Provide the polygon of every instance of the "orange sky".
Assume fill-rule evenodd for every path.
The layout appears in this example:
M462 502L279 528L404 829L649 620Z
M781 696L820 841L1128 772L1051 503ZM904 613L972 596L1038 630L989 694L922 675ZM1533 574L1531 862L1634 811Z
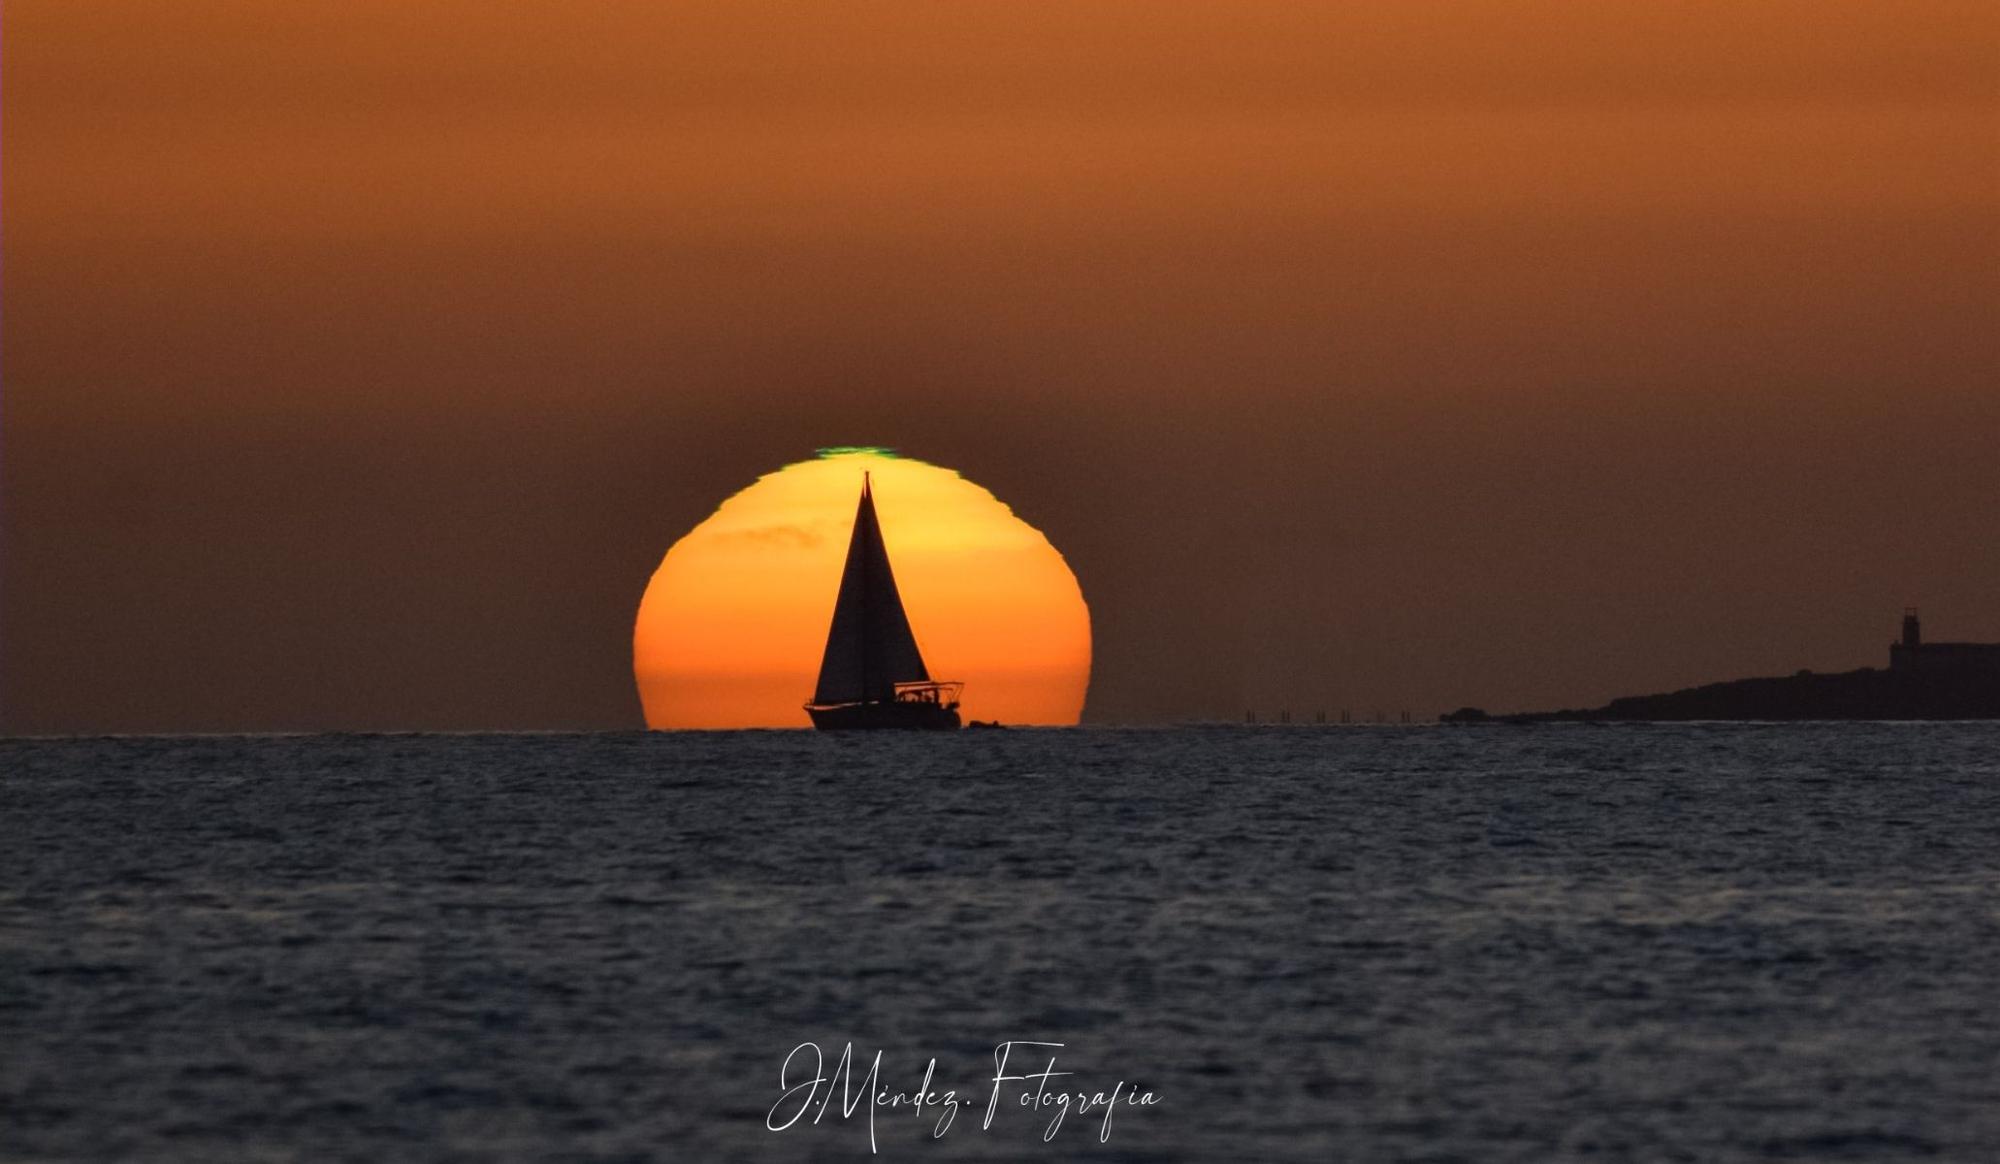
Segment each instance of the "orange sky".
M1998 639L2000 427L2000 13L1989 3L985 3L620 5L106 0L9 4L4 43L5 515L0 585L0 727L16 730L637 725L626 662L633 594L670 544L743 483L824 444L885 444L965 471L1061 546L1091 599L1097 650L1087 719L1147 720L1292 706L1536 707L1748 673L1875 663L1906 601L1942 636Z

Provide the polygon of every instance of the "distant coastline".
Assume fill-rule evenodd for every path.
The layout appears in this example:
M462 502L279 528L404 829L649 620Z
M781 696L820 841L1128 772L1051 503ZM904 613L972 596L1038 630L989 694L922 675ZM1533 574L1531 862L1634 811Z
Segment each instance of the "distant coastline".
M1790 676L1729 680L1664 693L1619 697L1600 707L1494 715L1470 706L1440 717L1445 723L1603 722L1877 720L1955 720L2000 719L2000 643L1924 643L1916 610L1905 611L1902 638L1890 647L1890 666L1823 674L1802 670Z

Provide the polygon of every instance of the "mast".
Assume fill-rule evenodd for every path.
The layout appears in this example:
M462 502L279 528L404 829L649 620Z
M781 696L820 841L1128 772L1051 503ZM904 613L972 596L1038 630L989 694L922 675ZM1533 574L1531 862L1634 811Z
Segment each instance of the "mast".
M875 519L872 495L872 473L864 469L864 481L861 500L855 525L855 537L870 536L872 540L879 541L879 525ZM874 689L869 680L869 657L871 653L864 649L861 655L861 688L864 700ZM871 590L871 570L865 569L860 574L861 599L863 610L869 609ZM865 510L869 521L861 521L861 510ZM873 563L873 553L867 556L866 561ZM886 549L882 556L886 562Z

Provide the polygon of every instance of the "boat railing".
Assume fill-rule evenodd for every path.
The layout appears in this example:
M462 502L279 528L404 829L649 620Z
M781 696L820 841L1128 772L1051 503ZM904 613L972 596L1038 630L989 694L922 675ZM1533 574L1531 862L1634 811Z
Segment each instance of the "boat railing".
M958 703L964 685L962 681L936 681L916 683L900 683L895 685L895 697L897 702L910 702L938 704L947 707L955 707Z

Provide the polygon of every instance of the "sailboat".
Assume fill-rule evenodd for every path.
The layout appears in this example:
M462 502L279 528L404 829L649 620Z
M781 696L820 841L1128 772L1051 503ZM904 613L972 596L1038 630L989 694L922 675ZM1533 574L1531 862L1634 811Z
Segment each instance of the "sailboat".
M957 729L960 725L958 706L963 683L933 681L924 663L897 587L876 515L870 478L866 473L814 696L804 707L820 730L857 729Z

